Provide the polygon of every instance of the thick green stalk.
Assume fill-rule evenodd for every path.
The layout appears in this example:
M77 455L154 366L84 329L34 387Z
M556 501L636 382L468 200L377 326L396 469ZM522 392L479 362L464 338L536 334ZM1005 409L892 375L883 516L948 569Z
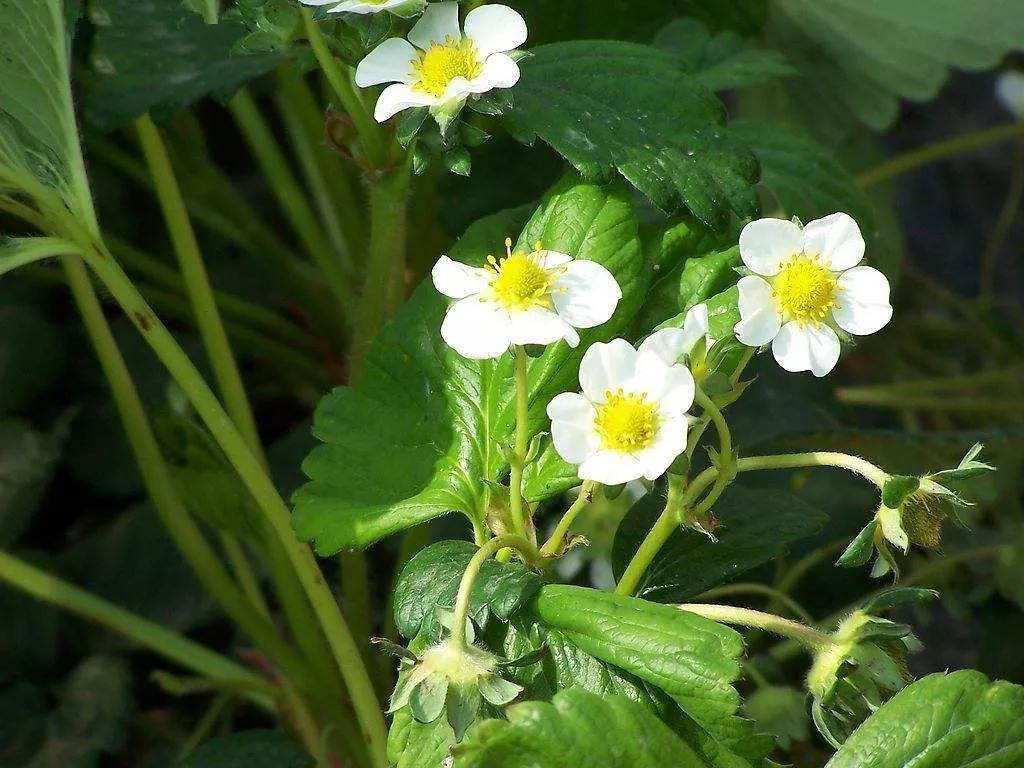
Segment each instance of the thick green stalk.
M403 167L371 183L369 191L371 229L367 269L358 310L351 349L349 382L356 384L371 343L387 315L389 288L395 272L404 268L406 239L407 197L409 182L409 168Z
M598 485L595 481L587 481L583 483L576 499L570 506L556 526L555 530L541 549L541 554L550 556L559 552L562 547L569 530L576 518L592 500L594 491Z
M280 637L273 625L255 609L238 589L181 501L164 461L129 372L119 351L83 264L77 257L64 257L64 264L69 284L89 335L105 373L146 487L157 511L175 543L204 586L225 611L286 674L308 681L305 664Z
M615 590L619 594L632 594L657 554L675 530L682 514L692 507L698 496L707 488L715 483L719 473L717 468L710 467L696 477L676 499L672 484L665 508L629 563ZM874 465L860 458L841 453L820 451L803 453L748 457L737 459L735 468L737 472L827 466L846 469L865 478L881 489L888 477L887 473Z
M248 691L245 695L267 711L276 711L266 696L255 692L268 684L249 670L199 644L58 578L23 561L4 551L0 551L0 580L40 600L51 604L126 637L167 659L206 678Z
M787 594L768 585L754 582L738 582L711 589L699 595L700 600L712 600L728 596L750 594L768 597L771 601L780 603L789 610L792 615L807 623L813 623L813 618L808 611Z
M375 766L384 766L386 762L386 725L368 673L351 632L309 548L296 538L292 529L289 509L268 476L199 372L114 260L91 244L81 253L108 290L139 330L189 399L262 511L269 526L280 542L320 622L336 663L343 676Z
M349 74L339 66L308 8L301 8L305 31L318 63L345 111L351 118L357 130L364 153L371 166L380 169L387 165L389 150L379 127L368 112L361 98L352 85Z
M269 127L249 94L243 89L229 103L229 107L251 150L271 185L272 190L309 257L320 269L327 285L335 299L342 317L348 318L352 312L353 295L340 261L332 256L332 251L320 225L301 188L278 145Z

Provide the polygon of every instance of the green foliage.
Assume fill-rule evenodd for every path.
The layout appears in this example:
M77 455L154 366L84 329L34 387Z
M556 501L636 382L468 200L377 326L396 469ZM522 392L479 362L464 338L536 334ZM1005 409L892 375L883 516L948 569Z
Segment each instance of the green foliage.
M743 706L743 713L755 722L766 732L771 734L780 748L788 750L793 742L806 741L809 737L806 694L796 689L784 686L765 686L757 689L748 695Z
M641 706L622 697L613 695L603 697L580 690L567 690L556 694L552 703L530 702L510 707L508 721L493 720L482 724L458 750L455 765L459 768L530 768L539 764L549 768L576 768L581 764L614 768L704 768L707 764L663 723Z
M460 580L476 549L474 544L464 541L446 541L433 544L417 553L404 568L395 585L393 600L396 626L404 636L411 639L417 635L424 619L438 607L453 608ZM481 626L485 625L491 612L506 620L542 585L541 578L518 563L502 564L489 559L482 567L471 594L470 615Z
M800 70L802 77L786 84L787 96L806 117L805 123L822 129L842 124L846 117L835 109L841 103L858 119L877 131L891 126L898 114L900 97L924 102L935 97L953 68L977 71L993 67L1006 53L1024 48L1024 19L1015 3L998 0L965 3L958 0L906 0L897 3L865 2L858 0L781 0L768 27L767 40Z
M655 46L677 56L683 64L686 71L691 73L707 88L714 91L761 84L775 78L789 76L795 72L780 53L757 47L734 32L728 31L715 35L709 33L707 27L694 19L677 19L659 32L654 41Z
M438 332L447 303L429 283L423 285L374 341L359 387L333 391L319 405L313 430L322 442L303 463L311 482L294 496L296 529L302 538L314 540L318 551L326 555L345 547L362 547L399 530L452 511L462 512L479 527L484 524L489 502L486 481L497 481L508 468L497 443L511 436L514 419L510 357L482 362L463 359L443 343ZM634 212L624 192L585 184L565 184L555 191L526 224L518 241L528 247L539 240L547 247L604 264L616 277L625 295L612 322L582 334L579 349L558 343L530 363L530 433L544 429L546 403L554 394L576 388L578 361L591 342L612 338L634 314L646 287ZM514 217L494 217L473 227L450 254L457 259L480 265L515 225ZM525 494L532 500L538 487L553 492L546 476L535 475Z
M48 186L67 187L76 173L77 137L69 81L68 43L64 28L64 4L59 0L3 0L0 4L0 17L3 21L5 34L0 35L0 190L13 180L10 175L25 175Z
M623 42L606 41L568 43L538 47L521 63L522 77L515 90L515 102L505 119L515 136L528 144L540 137L589 179L608 180L615 169L666 213L684 206L714 229L724 229L732 214L741 218L756 215L758 208L751 186L758 176L757 162L744 146L730 137L722 104L695 79L675 57L652 48Z
M909 686L884 705L847 740L829 762L827 768L905 768L912 765L930 768L965 768L983 765L987 768L1012 768L1024 761L1024 687L1004 682L991 683L980 673L973 671L960 671L949 674L932 674Z
M785 554L793 544L818 532L827 518L819 511L789 492L772 490L756 490L736 484L730 486L715 504L713 511L720 527L715 530L716 541L691 530L678 529L663 547L640 583L636 594L658 602L682 602L716 586L730 581L747 571ZM665 505L659 494L649 494L636 504L618 528L613 551L613 564L617 576L621 574Z
M710 737L736 752L742 753L760 748L748 722L736 716L740 698L731 684L740 671L736 660L742 652L742 639L735 631L707 619L644 600L564 585L551 585L541 588L530 608L545 627L557 630L571 643L600 661L616 667L664 691Z
M100 130L109 130L151 111L160 119L208 95L226 99L247 81L271 69L281 61L273 54L234 54L233 47L247 31L241 23L229 19L214 25L206 24L201 16L188 9L178 0L99 0L92 5L89 15L97 30L92 59L93 68L100 74L99 83L87 99L85 113L88 120Z
M421 723L412 716L408 707L404 707L394 714L388 737L388 758L396 768L442 768L454 743L454 734L447 718L439 717L431 722Z
M244 731L212 739L204 744L181 764L181 768L313 768L314 762L305 750L282 733L273 731Z

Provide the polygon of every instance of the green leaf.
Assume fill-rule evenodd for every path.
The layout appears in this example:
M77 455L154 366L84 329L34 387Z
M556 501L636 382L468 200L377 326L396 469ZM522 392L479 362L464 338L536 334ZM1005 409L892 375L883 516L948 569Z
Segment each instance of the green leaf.
M857 567L865 565L870 559L874 551L874 536L879 523L873 518L857 535L850 543L836 562L836 565L844 567Z
M93 67L100 75L99 83L86 100L85 117L100 130L110 130L151 110L158 120L211 94L226 99L249 80L272 69L282 59L274 54L240 55L232 53L233 46L247 33L244 25L234 19L208 26L197 13L188 9L178 0L95 0L90 11L90 17L97 29L92 58Z
M455 737L446 717L440 717L429 723L421 723L412 716L408 707L404 707L394 714L388 737L387 753L389 762L396 768L443 768L452 747L455 743Z
M654 40L655 46L679 58L685 69L707 88L714 91L761 84L775 78L792 75L796 72L786 61L780 53L757 47L731 30L713 36L704 24L693 18L674 20L657 34Z
M990 683L980 672L966 670L945 674L930 675L905 688L877 711L851 735L829 762L826 768L939 768L1014 768L1024 763L1024 687L1001 681Z
M793 742L806 741L809 737L807 697L804 692L784 686L770 686L759 688L749 695L743 706L743 712L765 731L771 734L780 748L788 750Z
M954 0L908 0L867 3L858 0L780 0L773 9L771 40L805 76L790 84L792 100L804 102L804 109L819 110L821 104L843 103L862 121L878 131L887 127L897 118L900 97L924 102L935 97L948 78L950 68L977 71L993 68L1008 52L1024 48L1024 16L1016 3L1003 0L980 0L970 3Z
M939 598L939 594L936 590L921 588L903 587L887 589L872 597L863 604L860 610L866 613L877 613L904 605L929 602Z
M212 739L201 746L181 764L181 768L312 768L315 762L302 747L281 732L253 730L240 732Z
M75 165L78 157L78 138L70 89L68 54L69 42L65 33L63 0L0 0L0 141L0 188L4 187L5 165L12 172L54 187L66 186L76 172Z
M53 433L42 433L32 428L28 423L20 421L0 421L0 548L8 548L16 542L27 527L48 485L59 457L63 428L59 428Z
M420 551L404 567L394 589L394 609L396 626L405 638L413 638L419 631L422 622L437 606L453 608L461 577L477 549L472 543L463 541L446 541L436 543ZM505 620L534 594L542 584L542 579L518 562L500 563L492 559L484 563L472 590L470 600L470 616L481 626L485 625L489 614L493 612Z
M774 123L743 120L730 124L730 133L754 152L761 166L760 186L768 192L781 210L772 214L787 218L795 215L805 222L840 211L850 214L859 223L867 245L867 260L890 275L895 273L899 246L881 233L873 203L832 151L802 133Z
M498 361L473 361L462 358L442 342L438 331L448 303L427 281L382 331L372 345L359 388L340 388L323 399L315 416L314 433L324 444L316 447L302 466L312 481L295 494L295 527L301 538L315 540L318 553L329 554L346 547L364 547L387 535L448 512L461 512L478 526L484 525L490 491L484 481L498 481L508 469L497 443L513 434L514 417L512 361L508 354ZM561 184L524 227L519 241L530 246L539 239L546 247L604 264L617 279L624 295L614 318L603 326L581 334L582 342L575 350L560 342L529 363L530 436L547 428L546 403L557 393L576 389L579 359L592 342L613 338L629 322L642 299L649 278L643 273L636 220L629 197L623 190L583 184ZM479 265L517 225L516 216L488 218L469 230L449 256ZM554 492L543 477L533 477L524 490L530 500Z
M816 534L828 519L820 512L789 492L774 490L755 490L736 483L727 488L712 509L721 526L715 531L717 542L693 531L680 529L673 533L654 560L638 586L637 595L659 602L681 602L700 594L710 588L733 580L742 573L785 554L792 543ZM612 556L615 573L620 577L665 504L659 494L650 494L638 502L623 521L616 535Z
M557 693L552 702L528 702L508 708L508 721L490 720L482 723L456 751L456 768L578 768L583 765L605 768L704 768L707 764L663 723L641 706L620 696L603 697L581 690L568 690Z
M616 667L664 691L709 736L735 751L745 752L754 739L749 723L735 715L740 699L731 684L739 672L738 659L742 652L742 639L737 632L713 621L666 606L635 598L567 585L549 585L541 588L529 609L545 627L558 631L571 643L600 661Z
M732 140L725 126L725 112L722 104L680 65L676 58L650 47L615 41L583 41L538 47L521 63L522 77L515 90L515 104L505 119L515 136L528 144L539 138L550 145L589 179L608 180L616 170L663 211L672 212L684 205L712 229L723 230L733 215L743 218L756 215L759 207L752 186L758 175L757 161L745 147Z
M95 656L86 659L76 667L63 685L58 708L50 714L47 738L41 749L25 768L49 768L58 765L64 768L93 768L98 765L102 755L115 753L123 745L125 724L132 707L132 678L128 666L123 660L101 656Z

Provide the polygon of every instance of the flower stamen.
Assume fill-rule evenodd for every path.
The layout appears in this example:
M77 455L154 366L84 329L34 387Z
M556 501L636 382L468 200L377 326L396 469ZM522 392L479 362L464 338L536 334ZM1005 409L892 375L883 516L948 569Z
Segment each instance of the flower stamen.
M540 250L528 254L518 251L513 253L511 249L512 241L508 237L505 242L507 255L498 261L493 255L488 255L486 268L494 274L490 287L497 299L510 310L524 310L534 306L551 308L551 299L552 287L560 272L556 270L547 270L542 264Z
M483 70L483 65L477 49L469 38L457 40L448 35L443 43L434 42L426 51L419 52L416 59L410 62L412 74L418 81L412 86L413 90L440 97L444 94L451 81L458 77L471 81L480 76Z
M606 391L606 402L600 406L594 422L595 430L601 438L604 448L625 452L633 452L647 448L653 442L657 432L658 422L658 413L657 404L647 402L646 395L627 394L620 388L617 392Z
M829 311L838 307L837 277L828 269L828 262L821 262L817 256L796 254L783 264L779 273L772 282L774 295L785 318L794 320L806 324L819 325L827 318Z

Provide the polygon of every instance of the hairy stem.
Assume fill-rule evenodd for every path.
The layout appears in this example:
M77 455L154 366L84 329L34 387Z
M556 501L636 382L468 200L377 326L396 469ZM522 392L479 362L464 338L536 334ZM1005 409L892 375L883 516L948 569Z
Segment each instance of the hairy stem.
M598 485L595 481L587 480L582 484L579 494L560 520L552 534L541 550L542 556L551 556L559 552L571 526L577 517L593 499L593 494Z
M813 622L813 618L808 611L788 595L773 587L760 583L737 582L708 590L697 597L702 600L711 600L734 595L754 594L770 598L772 602L777 602L786 607L793 616L809 624Z
M529 402L528 379L528 357L524 348L517 345L513 349L515 367L516 411L515 440L513 454L510 458L510 510L514 532L520 536L525 536L527 529L522 487L524 464L528 447L528 408Z
M721 467L730 467L734 460L730 430L720 410L698 385L695 391L695 402L700 405L706 415L715 426L719 441L719 447L718 460ZM702 501L693 508L692 512L693 518L698 518L709 510L732 480L734 476L731 471L724 472L718 471L712 489Z
M462 576L457 594L452 627L452 636L455 646L465 651L469 645L465 627L468 619L471 593L477 577L484 563L499 551L506 548L520 552L525 561L529 562L536 557L536 549L533 543L521 536L513 534L504 534L488 540L473 556Z
M721 623L732 624L759 629L780 636L791 639L810 649L818 649L831 644L831 638L826 634L812 627L772 614L745 608L714 604L689 603L676 606L681 610L703 616Z

